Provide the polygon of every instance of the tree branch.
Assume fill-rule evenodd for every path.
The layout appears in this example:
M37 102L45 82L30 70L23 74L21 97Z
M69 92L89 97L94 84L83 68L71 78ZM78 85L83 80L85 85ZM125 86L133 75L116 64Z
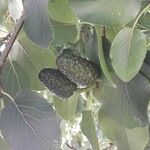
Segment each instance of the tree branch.
M11 33L9 33L9 38L6 42L5 47L2 53L1 52L0 61L0 76L5 62L12 47L21 29L24 23L25 15L25 14L24 12L14 27Z

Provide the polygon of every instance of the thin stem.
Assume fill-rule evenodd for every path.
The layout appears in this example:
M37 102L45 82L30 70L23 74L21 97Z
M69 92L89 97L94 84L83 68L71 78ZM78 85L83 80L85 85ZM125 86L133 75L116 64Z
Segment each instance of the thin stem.
M3 91L1 91L2 94L7 97L14 103L15 103L13 98L7 93Z
M86 110L91 110L92 106L92 99L93 101L92 96L92 91L89 91L88 93L86 105Z
M23 14L18 21L15 26L11 33L9 38L5 45L4 51L2 53L0 59L0 75L1 73L5 62L12 47L21 29L23 25L25 17L25 13L23 13Z
M138 21L142 15L150 6L150 4L148 4L141 12L138 16L133 25L132 29L134 29L136 25L138 22Z

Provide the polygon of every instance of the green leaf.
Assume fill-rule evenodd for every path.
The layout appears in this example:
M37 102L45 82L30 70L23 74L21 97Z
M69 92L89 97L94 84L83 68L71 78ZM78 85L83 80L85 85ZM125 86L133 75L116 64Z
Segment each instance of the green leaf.
M144 27L148 29L150 29L150 13L148 12L144 14L143 15L139 20L139 23Z
M67 99L63 100L57 97L54 98L53 103L57 113L58 113L58 114L62 119L70 121L75 118L75 116L78 100L78 96L79 96L78 94L74 94L74 95Z
M68 3L68 0L49 0L49 15L51 18L52 19L59 22L63 23L72 24L76 24L76 17L72 10L71 9Z
M1 134L0 136L0 146L1 150L10 150L8 145L5 140L1 137Z
M0 0L0 15L1 13L0 18L0 23L3 22L4 18L5 13L6 15L7 9L7 4L8 6L7 1L3 0Z
M104 135L115 143L116 143L118 149L121 150L143 150L143 149L145 146L148 139L148 130L147 126L144 128L139 128L127 129L123 127L119 126L119 124L113 119L112 119L111 115L108 114L106 110L102 107L99 111L99 123L103 133L104 133Z
M144 148L147 143L149 135L148 131L148 127L147 126L143 128L142 128L126 129L127 136L130 148L130 150L144 150Z
M15 96L17 92L21 89L30 89L31 87L31 82L30 78L28 74L28 72L26 72L24 68L17 62L9 59L5 64L3 69L2 72L1 78L3 82L4 91L8 93L13 97Z
M121 26L126 24L133 20L136 17L140 10L141 6L141 2L137 0L125 0L127 1L121 0L114 1L106 0L86 0L86 3L85 0L69 0L71 6L79 18L87 22L99 24L106 26L112 26L121 25Z
M60 149L61 143L60 122L60 120L53 108L44 98L35 92L29 91L20 91L17 95L15 99L12 101L2 110L0 118L0 128L3 136L13 150L49 150L49 149L56 150Z
M23 6L22 1L18 0L8 0L8 3L9 13L14 20L16 21L21 17L23 9Z
M148 131L149 135L149 138L145 147L144 150L149 150L150 148L150 125L149 127L149 133Z
M43 90L44 88L38 78L38 74L42 68L51 68L55 67L55 56L52 49L51 50L47 49L42 50L42 49L31 43L32 42L25 37L23 37L23 38L18 41L23 45L20 45L17 41L14 45L12 49L5 65L4 66L1 77L4 85L5 92L9 93L12 97L14 97L20 88L21 89L26 89Z
M101 128L104 135L111 140L111 141L116 142L117 145L119 150L129 150L129 145L126 133L125 128L122 127L118 125L116 121L112 119L112 118L103 107L101 108L100 108L98 116L99 120L99 123Z
M47 48L49 45L50 41L52 41L53 37L53 31L51 23L48 16L48 1L50 0L37 0L33 2L34 1L29 0L25 0L24 2L24 6L26 17L24 24L25 30L29 38L35 43L41 46L42 47Z
M93 115L91 111L84 111L82 114L82 120L80 124L81 129L82 131L89 141L91 143L93 150L97 150L101 149L99 147L99 145L96 133L96 129L95 127Z
M108 80L109 81L111 86L115 87L115 85L112 79L110 70L108 68L108 64L107 64L105 59L103 46L102 43L101 28L99 26L95 26L96 34L97 35L98 49L99 60L101 65L101 68L105 76Z
M89 24L82 24L80 31L80 37L81 35L80 44L80 50L82 49L84 55L90 60L94 62L96 64L98 65L96 66L100 66L99 58L98 53L97 40L96 33L93 27Z
M112 118L121 126L130 128L142 126L142 127L148 125L147 109L149 101L150 93L150 85L147 79L142 76L143 75L138 74L136 77L129 82L127 83L121 81L118 77L114 75L113 78L115 82L116 86L116 88L111 87L104 84L102 94L103 92L102 99L102 103L103 107Z
M150 83L150 66L147 64L145 63L144 62L140 71L140 72Z
M150 83L150 51L147 51L147 52L144 62L140 71L142 75L148 79Z
M106 137L113 141L115 141L120 137L120 133L122 129L115 121L115 119L114 121L108 113L107 115L107 111L102 107L103 108L100 108L98 116L100 126L102 129L102 131Z
M20 39L19 40L20 43L22 48L20 49L12 51L11 55L12 59L14 59L28 72L30 76L32 89L37 90L41 90L43 89L43 85L41 83L38 78L38 73L39 73L41 69L46 68L55 68L56 66L56 61L55 63L56 57L53 49L42 49L34 44L25 36L26 37L24 37ZM18 55L14 55L17 53L18 53ZM15 51L17 52L15 53L14 51Z
M77 26L75 25L63 24L58 22L54 22L53 20L52 25L53 23L54 35L54 42L53 40L52 45L58 47L56 46L61 46L65 43L72 41L74 41L76 39L78 32Z
M121 30L115 38L112 44L112 46L110 52L110 56L114 70L119 77L124 81L127 82L129 81L137 74L141 67L143 63L143 61L146 55L147 49L146 41L146 37L140 30L136 29L128 28L126 27Z

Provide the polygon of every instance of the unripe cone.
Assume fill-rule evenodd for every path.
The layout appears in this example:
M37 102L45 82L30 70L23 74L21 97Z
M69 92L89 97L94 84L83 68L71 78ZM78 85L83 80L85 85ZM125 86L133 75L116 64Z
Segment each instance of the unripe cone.
M83 86L90 86L94 84L99 76L99 73L97 65L93 63L93 62L79 56L74 55L71 53L69 49L65 49L57 58L56 61L58 69L72 81L77 84Z
M62 98L67 98L73 95L74 91L77 89L77 85L74 83L61 72L57 69L54 69L46 68L42 70L41 70L39 74L39 78L42 83L53 93L58 96Z

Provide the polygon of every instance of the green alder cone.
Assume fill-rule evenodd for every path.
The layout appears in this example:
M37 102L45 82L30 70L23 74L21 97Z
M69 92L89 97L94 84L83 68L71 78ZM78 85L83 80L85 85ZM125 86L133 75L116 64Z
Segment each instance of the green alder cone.
M73 95L75 90L77 89L77 85L74 83L61 72L57 69L45 68L46 69L42 69L39 74L39 80L54 94L59 97L63 98L67 98Z
M97 65L93 63L93 62L79 56L72 54L70 49L66 49L57 57L56 62L58 69L72 81L78 85L82 86L89 87L96 83L96 81L98 78L100 73L99 72Z

